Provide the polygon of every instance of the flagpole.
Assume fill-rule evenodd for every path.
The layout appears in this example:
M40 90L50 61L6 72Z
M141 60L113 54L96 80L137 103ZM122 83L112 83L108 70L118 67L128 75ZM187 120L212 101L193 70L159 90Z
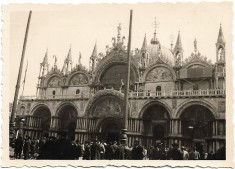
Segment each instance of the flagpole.
M130 16L129 31L128 46L127 63L127 72L126 81L124 97L125 101L124 99L124 111L123 126L121 140L122 141L126 143L127 143L127 134L128 120L129 104L128 98L129 92L130 75L130 63L131 47L131 41L132 25L132 18L133 10L130 10Z
M23 48L21 58L19 70L17 81L16 87L15 88L15 92L13 104L11 116L10 121L10 139L12 140L14 136L15 119L16 109L18 97L19 94L20 84L22 72L24 59L26 47L28 34L30 22L32 11L29 12L29 13L27 25L26 29L26 33L25 34Z
M28 65L28 59L27 61L27 65L26 66L24 79L23 83L23 87L22 94L20 95L24 96L23 95L25 84L26 77Z

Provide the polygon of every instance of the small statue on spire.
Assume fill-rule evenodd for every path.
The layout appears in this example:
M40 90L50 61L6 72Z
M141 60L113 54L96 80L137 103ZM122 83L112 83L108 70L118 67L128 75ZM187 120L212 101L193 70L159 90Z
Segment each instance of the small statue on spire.
M54 67L58 66L57 65L57 59L56 55L53 55L54 63Z
M197 52L197 40L195 38L194 43L194 51L196 55Z
M80 51L79 54L78 64L81 65L81 58L82 56Z
M125 37L126 36L121 37L121 29L122 31L121 27L121 23L119 23L119 25L117 27L117 38L113 37L112 39L113 45L113 47L119 46L122 47L124 43Z

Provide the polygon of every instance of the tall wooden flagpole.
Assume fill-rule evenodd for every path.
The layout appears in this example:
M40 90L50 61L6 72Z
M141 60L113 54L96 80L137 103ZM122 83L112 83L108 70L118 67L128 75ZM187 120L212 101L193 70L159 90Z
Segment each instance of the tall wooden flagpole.
M127 134L128 120L129 104L128 98L129 94L129 90L130 76L130 63L131 47L131 41L132 25L132 18L133 10L130 10L130 17L129 30L128 47L127 64L127 72L125 88L124 99L125 99L124 102L124 111L123 126L121 140L122 141L126 143L127 143Z
M14 135L15 119L16 109L18 97L19 93L21 77L22 73L23 66L25 53L27 41L28 34L30 22L32 11L29 12L29 13L27 25L26 29L26 33L25 34L23 48L21 58L19 70L18 74L17 83L15 88L15 92L13 104L11 116L10 123L10 139L13 139Z

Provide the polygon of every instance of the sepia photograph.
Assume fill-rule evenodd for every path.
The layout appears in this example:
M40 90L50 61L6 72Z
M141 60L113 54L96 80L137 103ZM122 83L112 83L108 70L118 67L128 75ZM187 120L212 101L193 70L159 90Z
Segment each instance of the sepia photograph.
M12 4L3 6L3 37L2 41L3 57L3 134L4 166L43 166L47 165L56 166L66 165L79 166L104 166L108 165L123 166L210 166L225 167L233 165L234 130L232 121L233 113L232 62L233 58L232 49L232 25L233 17L232 2L168 3L154 3L120 4L50 4L46 5L34 4ZM58 160L54 165L52 160Z

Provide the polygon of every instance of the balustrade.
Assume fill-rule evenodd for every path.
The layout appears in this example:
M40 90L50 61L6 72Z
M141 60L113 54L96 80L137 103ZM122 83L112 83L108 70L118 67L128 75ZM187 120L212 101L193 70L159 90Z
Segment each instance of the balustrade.
M41 124L42 118L41 117L27 116L25 118L24 126L27 127L37 128L41 128Z
M168 92L163 91L159 91L153 92L149 91L133 92L129 92L129 97L132 98L150 98L173 97L182 97L201 96L224 96L226 93L225 89L209 89L205 90L190 90L172 91L166 91ZM20 100L40 100L44 99L45 100L64 99L70 99L87 98L87 99L93 96L94 94L95 93L88 94L90 93L84 93L81 95L82 94L76 95L56 95L38 96L22 96L21 95Z

